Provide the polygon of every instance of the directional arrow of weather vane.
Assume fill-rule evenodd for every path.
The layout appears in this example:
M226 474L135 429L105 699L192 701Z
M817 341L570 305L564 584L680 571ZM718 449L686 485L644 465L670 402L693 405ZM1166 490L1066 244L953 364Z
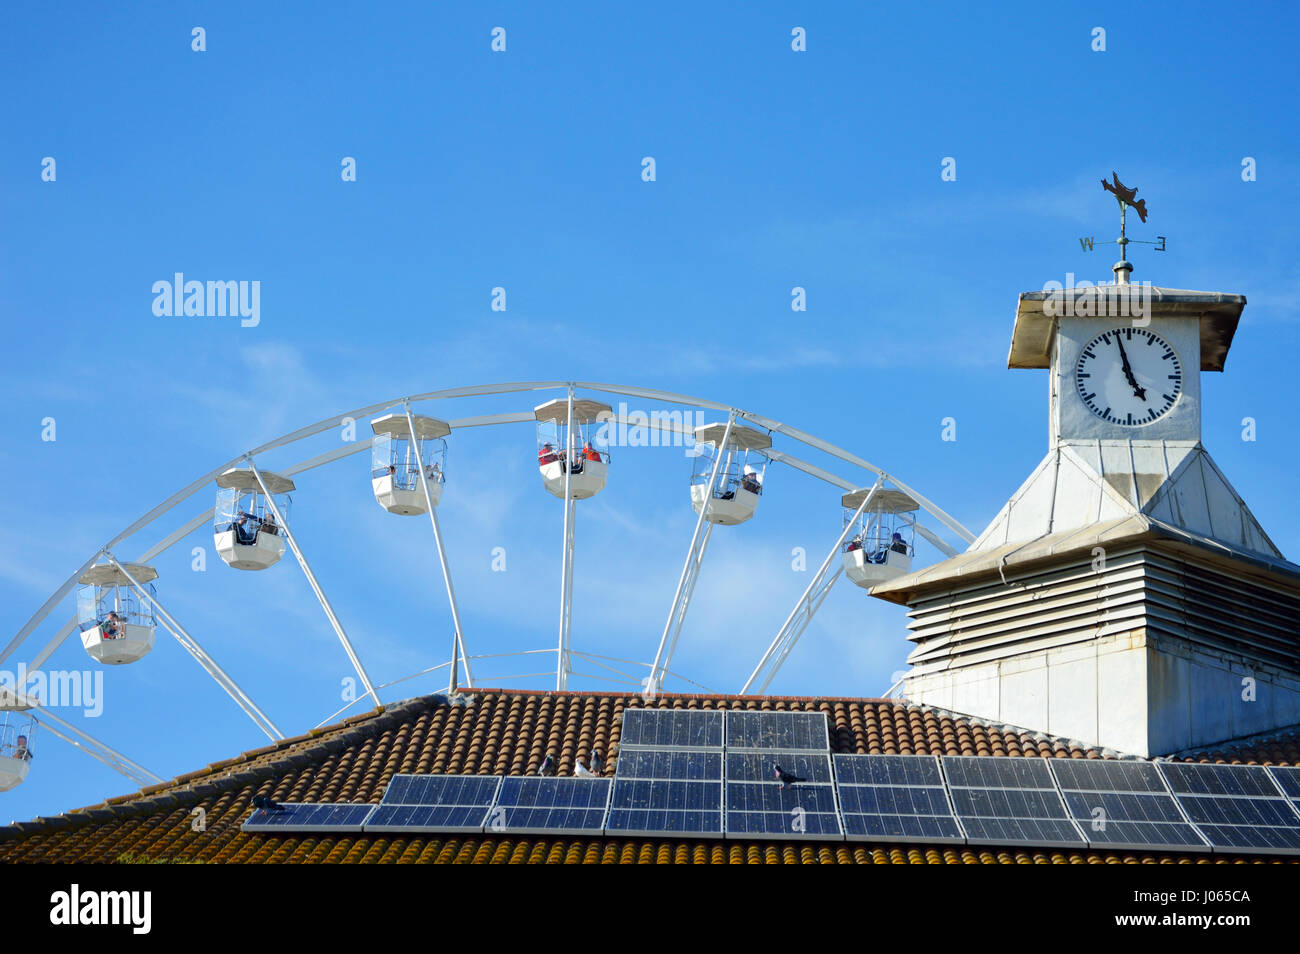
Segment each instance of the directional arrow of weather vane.
M1112 181L1100 180L1103 189L1114 195L1120 207L1121 233L1119 238L1112 242L1096 242L1093 236L1079 238L1081 248L1085 251L1092 251L1095 245L1116 244L1121 248L1121 261L1126 261L1126 246L1132 243L1154 245L1153 251L1162 252L1166 250L1166 236L1157 236L1157 241L1134 240L1126 236L1126 210L1131 207L1135 210L1143 224L1147 219L1146 199L1136 199L1138 187L1128 188L1118 179L1118 174L1112 171Z

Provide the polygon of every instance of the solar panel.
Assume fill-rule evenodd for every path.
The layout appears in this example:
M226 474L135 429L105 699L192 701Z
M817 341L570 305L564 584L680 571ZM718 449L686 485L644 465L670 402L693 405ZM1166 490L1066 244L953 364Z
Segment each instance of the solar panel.
M487 829L492 832L506 832L544 834L602 834L611 788L611 780L607 778L549 778L516 776L503 778L495 804L488 815Z
M721 748L723 744L723 711L717 710L651 709L631 708L624 711L619 745L621 749L629 747L656 747Z
M624 778L650 778L696 780L719 780L722 776L723 756L721 752L664 750L631 750L620 751L616 768L616 776Z
M1300 798L1300 767L1288 766L1269 766L1268 770L1285 795L1292 800L1294 805Z
M413 775L396 775L391 781L380 804L365 824L365 831L432 831L475 832L482 831L501 782L501 776Z
M605 826L607 834L626 835L647 835L676 833L720 838L722 832L722 787L723 759L721 751L627 750L621 747Z
M833 757L841 811L846 837L852 840L907 842L964 842L965 838L949 803L938 759L933 756L899 755L860 755L838 754Z
M957 816L970 844L1029 844L1047 847L1082 847L1085 841L1072 821L1044 759L1019 757L992 757L944 756L941 761Z
M829 753L801 752L789 749L763 751L745 750L727 752L726 826L727 836L758 836L782 839L841 839L843 834L833 781L834 776ZM781 771L800 778L800 782L784 783L777 774L778 765Z
M1187 822L1155 765L1149 762L1108 760L1049 759L1048 763L1064 795L1068 809L1092 847L1142 849L1156 847L1177 850L1209 851L1209 846L1193 826Z
M278 833L321 831L344 832L362 832L366 820L377 807L371 803L287 803L282 805L282 810L269 812L261 809L255 810L248 820L241 826L241 831Z
M825 714L820 712L768 712L744 710L728 710L726 720L727 748L760 749L766 750L797 749L829 752L829 739Z
M398 775L392 778L381 800L381 804L408 805L489 805L497 790L500 776L454 775Z
M1300 816L1290 800L1281 794L1268 771L1260 765L1225 765L1161 762L1159 768L1186 815L1216 850L1240 852L1300 853Z

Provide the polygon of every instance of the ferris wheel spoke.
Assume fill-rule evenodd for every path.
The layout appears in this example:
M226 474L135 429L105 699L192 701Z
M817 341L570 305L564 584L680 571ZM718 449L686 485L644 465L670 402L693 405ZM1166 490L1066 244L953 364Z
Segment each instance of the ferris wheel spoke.
M69 723L38 704L32 703L30 712L33 718L47 731L140 785L161 784L164 779L147 770L137 763Z
M282 740L285 736L278 728L239 686L161 604L153 593L149 592L111 552L106 550L105 555L112 565L118 568L132 588L145 602L152 606L164 625L181 646L190 654L231 698L272 741Z
M409 401L402 406L411 438L410 445L414 453L422 490L432 527L441 570L453 620L454 631L449 681L449 692L455 692L458 687L458 658L464 666L467 686L472 687L473 679L466 651L460 615L435 505L429 485L429 478L419 437Z
M574 386L568 385L565 442L566 445L563 488L564 500L561 599L556 676L556 690L561 691L567 689L570 665L569 654L569 644L571 617L572 573L576 512L576 502L572 495L571 482L575 458L573 444L573 418Z
M884 479L882 475L864 496L850 520L845 521L844 528L817 571L739 693L746 696L767 666L772 663L758 689L759 693L765 693L768 686L811 621L842 572L841 565L827 579L827 572L856 523L883 485Z
M280 530L298 562L329 621L362 683L365 693L373 699L377 709L380 704L377 694L363 665L305 557L292 531L276 503L251 455L245 459L263 494L267 506L271 511Z
M708 532L702 532L723 459L722 449L727 447L738 412L731 410L713 463L688 552L675 592L673 602L646 685L647 692L656 693L662 689L664 672L668 669L694 585L713 525L708 523Z

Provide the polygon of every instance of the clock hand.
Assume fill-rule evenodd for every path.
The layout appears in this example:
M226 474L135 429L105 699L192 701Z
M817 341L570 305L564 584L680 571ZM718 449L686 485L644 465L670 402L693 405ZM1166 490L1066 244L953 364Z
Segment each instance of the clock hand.
M1145 401L1145 389L1141 388L1138 384L1133 373L1132 368L1121 340L1117 333L1116 338L1117 345L1121 355L1124 373L1136 396Z

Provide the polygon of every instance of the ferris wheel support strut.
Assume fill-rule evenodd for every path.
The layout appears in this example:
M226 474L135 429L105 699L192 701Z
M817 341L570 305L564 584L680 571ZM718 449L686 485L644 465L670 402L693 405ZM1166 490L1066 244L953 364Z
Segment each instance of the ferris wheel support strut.
M363 685L366 694L374 700L377 709L380 705L380 700L362 663L300 548L292 531L276 504L253 458L250 454L245 459L260 487L278 525L302 570Z
M748 694L765 667L772 663L758 690L760 694L766 692L768 686L779 670L842 572L842 564L827 578L827 571L857 521L883 484L884 477L880 476L876 481L844 528L823 562L781 627L740 692L741 696Z
M576 513L576 502L571 495L570 483L574 458L573 421L574 386L570 384L567 391L567 407L564 461L564 500L561 598L556 677L556 690L567 690L570 662L569 655L573 574L573 559Z
M653 694L660 691L685 617L685 613L712 529L712 523L701 540L701 533L716 484L718 474L737 415L737 411L731 410L721 442L718 446L686 559L675 592L672 606L646 684L647 694Z
M124 576L134 591L156 611L165 627L177 641L250 718L258 728L273 741L283 740L285 736L278 728L240 687L158 601L108 549L103 554Z
M161 783L165 780L115 750L55 715L48 709L38 704L32 704L30 714L43 728L93 758L121 774L137 784L146 785ZM59 731L54 725L62 727L70 736Z
M409 400L403 406L420 475L421 485L430 517L442 573L452 615L454 629L448 692L456 692L458 688L459 659L465 670L465 685L472 688L473 678L468 656L466 652L462 625L436 510L428 484L423 455L417 435Z

